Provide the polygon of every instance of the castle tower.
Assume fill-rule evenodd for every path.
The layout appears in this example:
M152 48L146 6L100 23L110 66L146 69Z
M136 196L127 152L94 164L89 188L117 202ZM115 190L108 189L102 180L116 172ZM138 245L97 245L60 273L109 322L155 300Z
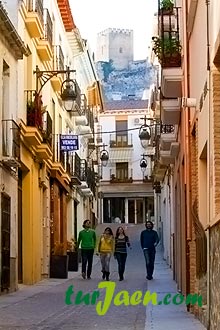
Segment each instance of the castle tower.
M123 69L128 67L129 61L133 61L133 30L109 28L97 34L97 40L96 62L100 61L104 61L109 62L111 59L113 62L113 64L116 69Z

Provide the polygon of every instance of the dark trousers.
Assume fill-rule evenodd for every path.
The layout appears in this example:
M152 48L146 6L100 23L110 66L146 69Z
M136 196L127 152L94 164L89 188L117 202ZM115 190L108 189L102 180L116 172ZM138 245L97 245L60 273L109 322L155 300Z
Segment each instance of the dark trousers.
M123 279L124 272L125 270L125 266L127 257L127 253L122 253L116 252L115 254L118 264L118 271L120 279Z
M92 267L93 259L94 249L81 249L82 263L82 273L83 273L87 274L87 277L90 277L92 271ZM87 271L86 273L86 269L87 267Z
M154 265L155 259L156 250L154 248L152 249L144 249L144 255L146 264L147 276L151 278L153 274L154 269Z

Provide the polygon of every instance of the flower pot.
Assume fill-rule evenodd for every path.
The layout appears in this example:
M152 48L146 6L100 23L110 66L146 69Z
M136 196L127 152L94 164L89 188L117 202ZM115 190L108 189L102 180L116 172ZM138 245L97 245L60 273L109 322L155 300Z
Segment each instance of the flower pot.
M75 252L67 252L67 254L69 257L68 267L68 271L78 271L78 266L79 262L78 257L78 251L73 251Z
M169 54L167 55L165 54L162 60L161 66L163 67L161 68L176 67L181 67L181 54L177 53L172 53L174 54Z
M58 278L67 279L68 277L68 264L69 256L67 255L51 255L50 262L50 278Z

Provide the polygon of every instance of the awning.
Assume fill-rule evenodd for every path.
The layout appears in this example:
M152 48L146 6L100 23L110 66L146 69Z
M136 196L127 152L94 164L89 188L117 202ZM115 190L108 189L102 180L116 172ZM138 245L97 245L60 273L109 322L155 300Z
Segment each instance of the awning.
M128 162L132 160L132 156L133 150L132 148L121 148L112 150L114 149L109 150L109 162Z

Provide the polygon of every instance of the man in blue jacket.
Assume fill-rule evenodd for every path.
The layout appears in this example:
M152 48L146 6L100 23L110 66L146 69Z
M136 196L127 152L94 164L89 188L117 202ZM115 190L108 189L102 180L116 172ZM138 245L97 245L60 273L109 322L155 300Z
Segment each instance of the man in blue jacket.
M140 239L141 247L143 251L145 259L146 265L147 276L145 277L149 280L152 280L153 278L154 265L155 259L156 249L155 249L159 242L159 238L157 233L153 228L153 224L151 221L147 221L145 225L146 229L141 232Z

